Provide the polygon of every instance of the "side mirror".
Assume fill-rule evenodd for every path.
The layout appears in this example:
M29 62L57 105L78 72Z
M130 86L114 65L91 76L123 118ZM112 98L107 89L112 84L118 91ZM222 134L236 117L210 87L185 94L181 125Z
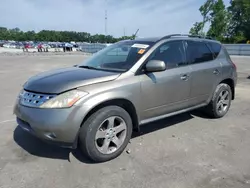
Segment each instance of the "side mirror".
M166 63L165 65L164 61L156 60L149 60L151 61L147 62L146 67L146 72L156 72L165 71L166 69Z

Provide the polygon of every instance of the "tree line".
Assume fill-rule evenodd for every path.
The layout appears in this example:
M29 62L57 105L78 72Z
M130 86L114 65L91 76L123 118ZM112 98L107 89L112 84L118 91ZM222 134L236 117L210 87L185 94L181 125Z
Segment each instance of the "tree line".
M118 41L127 39L131 39L135 37L134 35L130 36L125 36L118 38L112 37L114 36L108 35L98 34L92 35L89 33L85 32L65 31L44 30L37 32L33 31L29 31L25 32L20 30L19 28L9 29L4 27L0 27L0 40L4 40L25 41L40 41L61 42L69 42L73 41L80 42L103 43L113 43Z
M230 4L227 8L222 0L208 0L199 8L202 18L201 22L196 22L190 30L190 34L194 35L198 35L207 36L213 37L222 42L227 43L245 43L250 40L250 0L231 0ZM135 37L134 35L130 36L125 36L117 38L110 35L97 34L93 35L89 33L85 32L65 31L43 30L39 32L31 31L24 32L17 28L12 29L8 29L4 27L0 27L0 40L30 41L35 41L68 42L73 41L98 43L113 43L122 40L127 39L131 39ZM208 25L208 29L205 27Z
M207 0L199 9L202 16L202 20L200 22L196 22L190 30L190 34L195 35L209 36L215 38L220 41L226 43L245 43L249 42L250 38L250 0L230 0L230 4L227 8L222 0ZM206 25L210 25L209 26L206 32L205 30Z

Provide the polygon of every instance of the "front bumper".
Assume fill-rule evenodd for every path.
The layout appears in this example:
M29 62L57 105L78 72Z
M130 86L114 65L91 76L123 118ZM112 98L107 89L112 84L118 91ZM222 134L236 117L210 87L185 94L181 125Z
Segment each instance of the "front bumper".
M62 109L46 109L34 108L23 106L18 103L17 102L14 108L14 113L17 117L17 122L20 127L24 130L28 132L45 141L64 147L74 148L76 147L79 129L83 119L83 117L80 111L80 106L74 106L70 108Z

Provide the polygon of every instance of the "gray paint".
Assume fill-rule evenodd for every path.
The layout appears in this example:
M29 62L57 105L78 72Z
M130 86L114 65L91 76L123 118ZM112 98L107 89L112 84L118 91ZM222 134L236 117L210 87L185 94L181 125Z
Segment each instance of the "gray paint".
M166 69L166 65L164 61L152 60L148 62L146 66L146 71L149 72L156 72L165 71Z
M31 108L23 106L17 101L14 112L21 119L29 123L40 138L49 139L45 136L45 132L54 132L58 137L51 139L55 141L73 143L77 137L77 134L83 120L90 111L98 105L104 102L115 99L123 99L131 102L135 108L139 125L157 120L169 116L195 109L208 104L218 83L225 79L232 79L236 83L237 79L237 75L230 60L222 51L215 60L198 64L182 66L165 70L160 72L144 73L139 73L149 55L158 47L165 42L176 40L186 40L209 41L209 40L189 38L184 37L165 39L158 42L142 56L142 58L128 71L122 74L92 70L84 69L80 69L76 67L56 70L43 73L32 78L24 85L24 88L35 92L50 93L60 93L70 89L77 88L89 94L85 96L72 107L64 109L47 109ZM215 70L219 73L214 74Z
M110 81L118 77L119 75L118 73L114 73L110 72L95 70L91 70L83 68L73 67L69 67L71 68L66 68L49 71L42 73L31 78L25 83L24 88L24 89L35 92L46 93L51 93L56 94L75 88L86 85L91 84L108 81Z

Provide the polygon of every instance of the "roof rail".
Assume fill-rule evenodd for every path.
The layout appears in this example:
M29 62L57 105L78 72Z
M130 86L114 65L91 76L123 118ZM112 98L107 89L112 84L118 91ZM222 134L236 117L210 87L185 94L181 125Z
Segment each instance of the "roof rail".
M209 36L194 35L186 34L170 34L172 35L167 35L159 39L157 42L159 41L173 37L179 37L184 36L198 38L208 39L212 40L215 39Z
M181 36L185 36L198 38L209 39L213 40L214 38L210 36L194 35L186 34L181 34Z
M172 35L167 35L159 39L158 41L165 39L172 38L170 37L177 36L181 36L181 34L170 34Z

